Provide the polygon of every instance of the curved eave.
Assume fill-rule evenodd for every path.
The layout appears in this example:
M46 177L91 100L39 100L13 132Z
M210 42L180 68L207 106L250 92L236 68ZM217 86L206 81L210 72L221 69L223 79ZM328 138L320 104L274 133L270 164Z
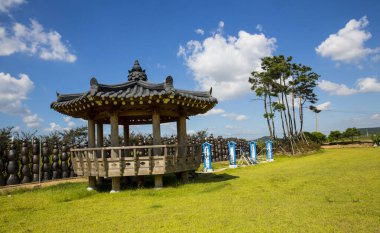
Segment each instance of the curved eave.
M145 115L149 115L149 109L158 108L168 109L171 111L179 111L186 112L187 116L191 116L205 113L212 108L218 103L217 99L211 96L211 92L193 91L183 90L174 88L171 81L159 84L155 84L140 80L135 80L120 84L112 85L99 84L94 77L90 82L91 87L90 91L84 93L70 94L58 94L57 100L51 104L51 108L63 114L79 118L86 118L90 115L108 111L116 108L122 111L147 111Z
M122 111L159 108L185 111L188 116L191 116L205 113L217 104L217 100L214 98L196 97L190 98L183 95L176 94L172 95L163 93L162 95L151 95L132 97L127 98L125 97L120 97L117 95L113 97L109 95L105 96L92 96L89 94L84 94L78 98L67 101L55 102L51 103L51 108L63 114L75 117L82 117L82 118L92 112L101 112L116 108Z
M66 94L58 94L57 92L57 102L63 102L72 100L77 99L86 94L87 93L82 93Z

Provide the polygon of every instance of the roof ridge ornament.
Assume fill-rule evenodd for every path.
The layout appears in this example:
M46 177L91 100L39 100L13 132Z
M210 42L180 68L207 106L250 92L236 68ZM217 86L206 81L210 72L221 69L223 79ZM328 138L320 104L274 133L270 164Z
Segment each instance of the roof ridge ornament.
M173 77L169 75L169 77L168 75L165 81L165 85L169 87L173 87Z
M165 90L172 92L173 92L174 87L173 86L173 77L169 75L169 77L168 75L165 81Z
M91 95L94 95L99 89L99 85L97 80L94 76L92 79L91 77L90 84L90 91Z
M145 72L141 67L138 60L135 60L134 64L131 70L128 70L129 74L128 75L128 81L137 81L141 80L143 81L147 81L147 76Z

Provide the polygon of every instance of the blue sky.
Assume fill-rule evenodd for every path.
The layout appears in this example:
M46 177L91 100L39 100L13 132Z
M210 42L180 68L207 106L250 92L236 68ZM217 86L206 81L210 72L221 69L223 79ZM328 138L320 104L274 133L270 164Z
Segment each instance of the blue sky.
M149 81L162 83L167 75L174 76L174 86L182 89L207 90L212 86L214 95L219 99L219 103L209 115L190 118L187 128L189 132L206 129L215 135L236 136L251 139L268 135L261 102L251 100L256 97L249 90L248 78L250 72L257 68L261 57L282 54L293 57L295 61L309 66L321 76L319 86L316 90L322 111L319 115L320 131L327 133L331 130L343 130L348 127L380 127L380 35L380 1L372 1L214 1L54 1L0 0L0 128L11 125L23 130L38 130L41 134L61 129L84 125L83 121L66 117L50 109L50 103L56 99L56 92L71 93L88 91L90 78L94 76L102 83L113 84L127 81L127 74L136 58L147 72ZM315 131L315 116L307 111L305 126L306 131ZM175 125L166 124L162 126L164 135L175 133ZM150 133L151 127L132 127L134 131Z

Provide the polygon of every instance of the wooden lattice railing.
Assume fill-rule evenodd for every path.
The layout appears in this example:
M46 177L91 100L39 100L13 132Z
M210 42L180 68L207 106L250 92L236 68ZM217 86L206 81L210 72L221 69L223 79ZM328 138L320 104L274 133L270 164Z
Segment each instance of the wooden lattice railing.
M95 176L106 177L129 176L149 175L170 173L183 171L196 170L200 166L201 160L201 145L175 145L156 145L134 146L108 147L92 148L70 149L73 163L73 167L76 174L80 176Z

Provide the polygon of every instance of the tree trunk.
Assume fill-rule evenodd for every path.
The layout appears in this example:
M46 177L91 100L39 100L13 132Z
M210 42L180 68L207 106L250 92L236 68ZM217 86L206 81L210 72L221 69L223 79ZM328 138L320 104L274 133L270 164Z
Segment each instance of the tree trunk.
M293 92L292 94L292 105L293 117L293 121L294 131L295 135L298 135L297 130L296 118L295 109L295 96Z
M268 117L267 104L267 96L268 95L264 94L264 108L266 116L268 127L270 134L270 138L273 139L273 136L271 127L270 122Z
M286 116L286 112L285 114L285 118L288 122L287 121L287 125L289 132L290 136L293 136L293 130L292 121L290 113L289 106L287 98L287 96L286 92L283 92L282 94L283 100L283 104L286 103L286 111L288 115L288 119ZM282 81L282 85L285 87L286 83L285 85L285 79L283 76L280 80L281 83ZM285 102L284 100L285 98Z
M282 111L284 114L285 121L286 125L287 133L287 137L290 137L290 133L288 121L286 114L285 109L282 109ZM284 93L281 93L282 104L284 105Z
M300 125L300 132L299 130L302 139L309 145L308 141L306 137L303 132L303 106L305 102L302 102L302 98L300 96L299 101L299 109Z
M284 139L287 137L286 134L284 124L283 114L281 110L280 112L281 122L283 131Z
M303 104L305 103L302 103L302 99L300 96L299 101L299 105L300 103L299 109L300 125L300 132L303 132Z
M290 132L291 136L295 135L293 133L293 127L292 118L290 112L289 105L286 93L285 92L285 96L286 108L288 116L289 124Z
M271 119L273 134L274 139L276 139L275 127L274 122L274 115L273 111L272 106L271 96L269 95L268 94L269 99L269 103L270 109Z

